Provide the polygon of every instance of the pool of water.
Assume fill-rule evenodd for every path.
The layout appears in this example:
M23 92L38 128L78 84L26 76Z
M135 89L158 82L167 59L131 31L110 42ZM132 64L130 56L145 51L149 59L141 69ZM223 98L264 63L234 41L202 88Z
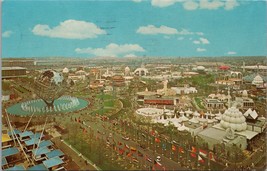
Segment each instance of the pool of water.
M35 116L36 115L45 115L49 114L54 115L52 114L66 113L73 112L79 110L80 110L87 107L89 103L88 101L78 98L77 98L79 101L79 105L76 106L66 110L57 111L49 112L45 111L37 112L38 111L34 112ZM29 112L22 109L21 106L22 103L18 103L16 104L11 106L7 108L7 112L10 114L20 116L26 116L31 115L34 113L33 112ZM36 102L30 103L30 106L38 108L42 108L46 106L45 102L41 100L36 100ZM68 103L66 102L69 102L63 99L56 99L54 103L55 107L57 105Z

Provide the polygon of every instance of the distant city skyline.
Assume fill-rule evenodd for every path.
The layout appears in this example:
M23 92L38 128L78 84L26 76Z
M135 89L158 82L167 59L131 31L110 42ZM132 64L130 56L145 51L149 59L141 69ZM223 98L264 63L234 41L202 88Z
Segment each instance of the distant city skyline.
M14 1L6 0L2 2L2 57L44 57L55 56L78 57L110 56L119 57L152 56L174 57L185 56L195 57L200 56L267 56L266 44L266 2L262 1L212 0L201 0L197 1L191 0L158 0L146 1L142 0L122 1L24 1Z

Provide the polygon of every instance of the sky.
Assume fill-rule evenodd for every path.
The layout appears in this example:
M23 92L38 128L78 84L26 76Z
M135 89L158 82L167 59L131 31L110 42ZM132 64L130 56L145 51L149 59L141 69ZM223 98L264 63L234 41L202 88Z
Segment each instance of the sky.
M64 1L60 0L56 1L30 1L4 0L2 3L2 57L49 57L53 56L74 57L95 57L99 56L132 57L177 57L210 56L214 57L219 56L267 56L266 43L266 1L212 0L154 0L102 1Z

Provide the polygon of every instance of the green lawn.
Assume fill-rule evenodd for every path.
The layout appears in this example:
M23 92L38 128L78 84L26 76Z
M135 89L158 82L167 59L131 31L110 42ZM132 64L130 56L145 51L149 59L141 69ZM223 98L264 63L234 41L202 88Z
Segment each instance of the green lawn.
M204 109L205 109L201 102L201 99L197 97L196 96L195 100L197 104L199 107L199 108Z
M107 100L109 101L104 101L104 107L114 107L114 103L115 105L114 100Z
M104 95L98 94L96 97L100 99L103 98L103 100L108 100L113 98L113 96L108 94L102 94Z

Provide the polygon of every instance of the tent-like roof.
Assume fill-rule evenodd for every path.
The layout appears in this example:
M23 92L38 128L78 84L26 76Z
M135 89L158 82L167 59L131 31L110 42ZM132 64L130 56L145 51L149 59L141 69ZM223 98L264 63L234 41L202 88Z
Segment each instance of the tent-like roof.
M14 155L18 153L19 153L19 152L18 148L14 147L12 147L2 150L2 157L5 157Z
M6 158L4 157L2 157L2 164L0 165L5 166L7 163L8 165Z
M26 132L19 133L19 135L21 138L33 135L33 132L31 131L24 131Z
M61 164L65 162L61 161L63 160L58 157L53 157L55 158L51 158L47 160L43 161L43 164L48 168L50 168Z
M16 166L6 169L6 171L20 171L25 170L24 166L20 165L16 165Z
M45 140L45 141L40 142L39 147L41 148L42 147L46 147L54 144L49 140Z
M57 149L55 150L54 150L48 153L46 153L47 158L52 158L58 156L63 156L64 154L61 150Z
M34 149L33 151L33 155L34 154L37 156L48 153L49 152L51 151L46 147L40 147L42 148L39 147L38 149Z
M16 134L20 134L22 132L20 130L14 129L14 133ZM8 131L8 135L11 135L11 131Z
M39 140L38 138L32 138L32 139L25 141L26 146L28 146L36 144L40 141Z
M2 134L2 143L7 142L12 140L8 134Z

